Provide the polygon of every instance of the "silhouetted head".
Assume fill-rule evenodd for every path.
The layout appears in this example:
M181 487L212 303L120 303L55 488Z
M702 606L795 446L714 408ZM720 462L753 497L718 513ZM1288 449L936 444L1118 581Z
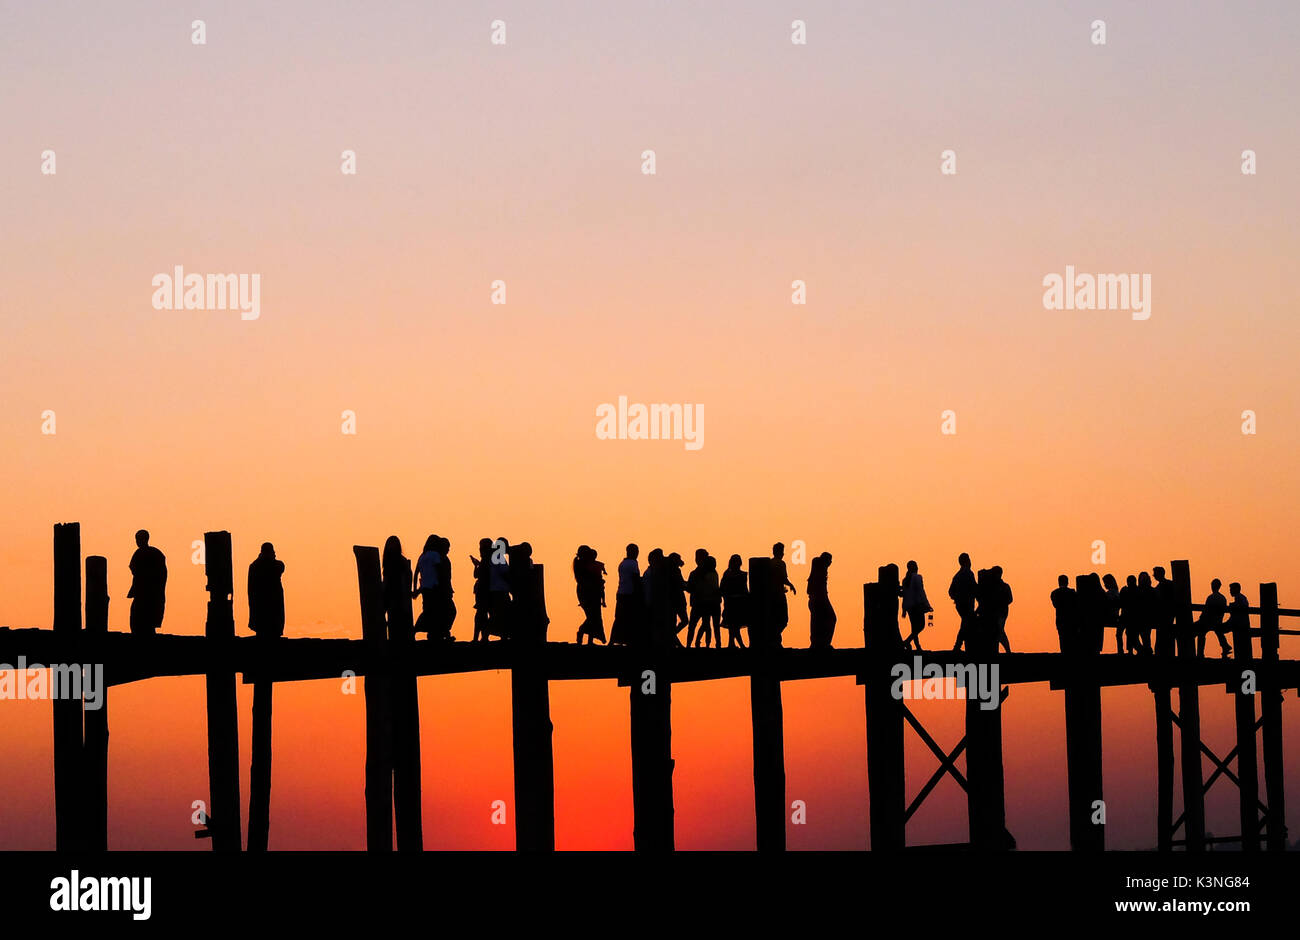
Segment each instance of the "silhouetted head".
M382 555L382 567L385 578L395 574L403 559L400 540L395 534L386 539Z
M592 551L590 547L586 545L580 545L576 552L577 559L586 560L592 557Z
M626 557L632 559L638 558L639 554L639 546L635 543L629 543L626 548Z
M1066 588L1069 584L1069 577L1065 574L1060 574L1058 577L1058 587L1062 588Z
M260 552L262 556L270 558L275 558L275 551L272 543L268 542L262 543Z
M650 551L647 558L648 565L653 566L659 566L664 560L663 551L659 548L655 548Z
M958 556L959 567L966 569L970 568L972 563L970 557L967 553L963 552Z
M737 571L741 569L742 559L739 554L733 554L730 558L728 564L728 570Z
M684 562L679 553L673 552L668 556L667 560L670 566L679 568L684 566Z
M1212 592L1217 593L1220 589L1223 583L1218 579L1216 578L1212 580L1211 585Z
M1156 581L1162 581L1166 579L1165 570L1162 566L1154 566L1152 572Z
M438 536L431 534L427 538L423 548L423 552L436 552L437 550L439 541Z
M702 563L706 570L711 571L716 571L717 567L717 559L710 555L706 555Z
M1237 582L1232 582L1229 586L1230 594L1235 597L1241 594L1241 585Z
M1136 576L1129 574L1126 579L1126 586L1131 587L1137 587L1137 580Z
M918 567L917 563L913 560L909 560L906 565L906 569L909 574L914 574L918 571Z
M697 565L701 564L708 556L707 550L703 548L697 548L694 556Z
M479 540L479 548L480 554L483 560L487 560L492 552L492 540L486 537Z
M1103 583L1108 591L1113 591L1118 590L1118 584L1113 574L1107 573L1103 578Z
M519 543L518 549L520 557L526 561L531 561L532 555L532 547L530 543L526 541Z
M451 548L451 543L446 537L439 537L437 543L438 549L445 557Z
M823 552L819 557L824 560L824 563L827 567L832 561L832 557L831 553L827 552Z
M996 580L1001 580L1003 576L1003 569L999 566L994 565L990 570L990 575Z
M780 559L784 556L784 546L782 542L778 542L773 545L772 551L773 553L773 558Z
M1142 587L1150 587L1152 582L1149 574L1145 571L1138 574L1138 584Z
M142 548L148 545L150 535L147 530L141 529L136 532L135 539L137 546Z

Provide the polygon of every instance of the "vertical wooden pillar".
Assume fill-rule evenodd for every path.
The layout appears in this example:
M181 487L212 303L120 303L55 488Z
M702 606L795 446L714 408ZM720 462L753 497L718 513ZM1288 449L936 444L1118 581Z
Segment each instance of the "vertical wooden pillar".
M391 594L397 605L388 611L388 637L392 668L390 674L390 698L393 722L392 735L393 801L398 851L423 851L420 735L417 679L411 665L414 643L412 601L409 588L411 581L407 571L402 591Z
M858 681L864 685L871 847L872 851L895 852L905 849L906 792L904 752L904 703L891 694L892 680L891 669L903 654L897 621L898 583L897 566L880 567L878 582L864 584L864 638L867 660L866 669Z
M971 847L980 850L1002 850L1010 847L1006 829L1003 753L1001 718L1000 688L998 708L983 709L978 697L967 698L965 706L967 749L968 815Z
M1177 639L1176 661L1182 675L1179 688L1179 718L1181 729L1181 778L1183 795L1185 847L1188 852L1203 852L1205 847L1204 801L1199 704L1199 689L1194 671L1196 665L1194 631L1192 617L1189 566L1186 560L1172 561L1171 577L1175 585L1175 635Z
M84 733L85 815L86 849L92 851L107 851L107 781L109 730L108 726L107 675L100 644L107 631L109 599L107 587L107 559L102 556L90 556L85 559L85 628L89 649L95 650L91 663L82 663L87 673L97 665L101 668L98 708L86 707L84 711Z
M1101 691L1097 679L1098 662L1090 653L1091 647L1080 643L1080 648L1067 664L1068 670L1064 693L1071 848L1076 851L1104 851L1104 826L1093 822L1094 802L1102 800L1102 764ZM1084 575L1076 578L1076 587L1082 597Z
M55 791L56 847L58 851L75 851L84 848L85 823L82 811L84 804L82 756L83 746L83 703L80 697L71 697L66 689L52 703ZM54 525L54 603L53 626L61 662L49 662L51 695L55 689L55 676L60 673L66 677L69 673L56 667L68 667L79 660L79 636L81 629L82 586L80 533L79 522Z
M553 731L549 710L549 680L545 669L544 580L543 565L535 564L520 573L531 581L524 589L516 591L516 623L520 625L513 640L515 656L511 676L516 837L516 850L549 852L555 849Z
M391 852L393 824L393 778L390 688L388 676L388 648L383 599L380 553L376 546L354 546L358 575L363 637L366 653L366 673L364 683L366 715L366 736L365 795L368 851Z
M1279 657L1279 620L1276 583L1260 583L1259 596L1262 671L1261 688L1262 747L1265 775L1266 799L1268 811L1266 823L1267 849L1271 851L1285 851L1287 846L1287 831L1285 821L1285 795L1283 773L1282 702L1283 696L1277 672Z
M771 627L772 559L755 557L749 560L751 591L751 643L754 666L750 676L756 843L758 851L784 851L786 847L786 778L784 762L783 710L780 679L773 651L779 638Z
M250 793L247 852L264 852L268 850L269 836L269 806L271 786L273 682L270 678L255 677L253 685L252 724L252 756L250 768ZM258 639L262 645L273 643L273 639Z
M1088 678L1076 673L1070 677L1064 692L1066 719L1066 736L1071 848L1076 851L1103 851L1105 846L1104 825L1093 823L1094 803L1103 799L1101 708L1100 687Z
M1255 719L1255 692L1243 692L1246 670L1256 671L1248 616L1245 623L1234 629L1232 641L1235 659L1239 663L1241 672L1229 684L1229 690L1234 697L1237 750L1237 761L1240 821L1243 852L1258 852L1260 845L1260 831L1258 767Z
M1155 706L1156 720L1157 800L1157 850L1163 852L1172 851L1173 817L1173 730L1171 688L1164 679L1157 679L1151 686Z
M206 699L208 734L209 796L209 828L213 841L213 850L220 852L240 852L242 836L240 787L238 760L238 719L235 675L230 662L234 636L232 551L230 532L220 531L204 533L208 602L205 628L210 664L206 676Z
M674 645L673 609L664 580L667 568L665 564L651 579L652 589L647 599L647 625L641 642L635 648L633 662L640 663L621 682L628 683L630 694L630 726L634 815L634 847L639 852L670 852L675 848L673 790L672 778L674 767L671 749L671 649Z

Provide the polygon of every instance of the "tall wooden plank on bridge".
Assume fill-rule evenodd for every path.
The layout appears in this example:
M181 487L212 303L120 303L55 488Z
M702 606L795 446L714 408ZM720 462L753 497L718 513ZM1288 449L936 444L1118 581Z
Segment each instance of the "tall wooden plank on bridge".
M1276 671L1279 661L1279 622L1277 585L1273 583L1261 583L1259 587L1259 624L1263 665L1261 677L1261 692L1262 746L1265 776L1267 811L1266 825L1267 849L1271 851L1285 851L1287 846L1287 831L1285 821L1285 796L1283 772L1282 703L1283 693Z
M80 696L73 698L65 693L52 702L55 793L56 847L58 851L81 851L85 843L83 772L83 702ZM50 667L51 694L53 694L57 666L67 666L79 662L78 641L81 628L82 587L80 529L78 522L54 525L54 600L53 631L59 641L60 661L43 664Z
M900 851L905 847L906 791L904 755L904 703L891 694L891 668L904 654L898 624L899 571L893 564L878 568L878 582L864 584L864 643L867 654L866 672L858 679L864 685L871 849L875 851Z
M989 709L983 708L978 696L969 696L965 699L968 820L971 847L978 850L1005 850L1013 846L1005 824L1005 790L1003 754L1001 689L1000 674L995 693L998 698L998 707ZM997 655L999 627L995 625L979 623L971 663L978 668L990 668Z
M390 672L390 699L393 723L392 734L393 796L397 849L406 852L423 851L422 831L420 729L417 679L412 667L414 643L412 600L409 588L411 582L409 568L399 586L401 590L392 593L387 603L394 605L387 610ZM402 564L409 566L409 561L403 559Z
M1148 685L1152 691L1155 709L1156 725L1157 801L1157 850L1166 853L1172 850L1173 828L1173 768L1174 762L1172 704L1171 689L1166 679L1158 679Z
M206 692L209 780L209 829L213 842L213 850L219 852L238 852L241 848L242 833L240 787L238 759L238 718L235 673L228 661L234 639L232 546L230 533L226 531L204 533L206 588L209 594L205 631L212 663L206 674Z
M354 546L358 577L363 637L367 663L364 684L366 721L365 805L366 803L367 851L391 851L393 824L393 771L392 734L387 632L384 610L380 553L376 546Z
M108 746L109 742L108 713L108 688L106 680L99 692L99 707L84 709L84 745L85 817L86 849L90 851L106 851L108 818L107 799ZM107 587L107 559L102 556L88 556L85 560L85 630L89 649L98 650L96 645L107 632L109 597ZM103 663L103 656L97 653L91 657L93 663Z
M633 668L618 682L629 685L634 823L634 847L637 852L672 852L675 846L673 780L674 763L671 747L671 678L669 666L670 650L675 641L675 618L667 597L666 587L661 584L647 597L646 625L634 643Z
M750 641L754 657L754 666L750 677L756 846L759 851L784 851L786 847L786 777L784 761L783 711L780 679L776 670L774 650L780 647L780 637L772 618L772 594L784 587L773 583L772 559L765 557L749 558L751 595L750 614Z
M516 653L511 676L516 842L518 851L555 851L553 729L549 709L549 683L543 660L546 641L544 569L539 563L521 570L519 576L529 580L525 585L515 585L513 645Z
M1191 606L1191 588L1189 566L1187 560L1174 560L1171 565L1171 576L1175 586L1175 634L1177 638L1175 657L1181 667L1183 678L1179 685L1179 722L1181 733L1181 778L1184 808L1183 819L1186 851L1203 853L1205 845L1204 799L1199 701L1199 687L1192 671L1195 665L1195 642Z
M1064 691L1066 731L1067 773L1071 848L1076 851L1104 851L1104 825L1093 822L1096 811L1093 804L1103 800L1101 693L1098 677L1098 662L1092 652L1080 650L1069 665ZM1082 597L1084 575L1076 578L1076 587Z
M1259 688L1257 678L1251 691L1244 691L1248 670L1257 675L1256 662L1253 656L1253 644L1247 616L1245 622L1234 628L1232 640L1234 657L1241 668L1237 676L1229 682L1228 691L1233 694L1235 716L1239 810L1243 852L1259 852L1261 821L1258 804L1259 793L1255 706L1255 690Z

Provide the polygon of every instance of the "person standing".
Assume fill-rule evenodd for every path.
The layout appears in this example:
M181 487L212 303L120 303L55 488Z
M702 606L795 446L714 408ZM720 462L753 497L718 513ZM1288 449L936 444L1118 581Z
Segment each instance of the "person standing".
M829 598L828 587L828 568L832 561L832 553L824 552L812 559L810 566L810 573L806 583L808 604L810 613L810 648L831 649L837 617Z
M137 547L128 565L133 578L127 597L132 599L130 611L130 629L132 634L153 636L160 627L165 613L165 590L167 572L164 553L149 544L150 535L147 530L141 529L134 535Z
M977 584L970 557L967 553L962 552L958 557L959 568L952 578L948 592L959 615L959 629L953 648L954 652L960 650L964 643L968 644L975 628L975 604L977 593Z
M1205 600L1204 608L1198 621L1197 656L1204 657L1207 634L1211 631L1215 633L1220 645L1222 658L1228 658L1232 649L1226 638L1223 620L1228 608L1227 600L1221 592L1222 582L1216 578L1211 582L1211 592Z
M609 641L610 645L631 645L637 636L644 606L640 592L639 546L630 542L626 548L626 557L618 564L617 573L616 603Z
M272 543L266 542L261 545L260 555L249 565L247 591L249 610L249 629L261 638L277 638L283 635L285 623L285 613L282 577L285 567L284 563L276 557Z
M793 594L798 594L788 577L787 568L784 558L784 545L780 541L773 545L771 576L772 606L770 611L771 625L771 636L764 641L776 646L781 646L781 635L788 624L789 616L786 588ZM754 641L751 628L751 646Z
M728 641L727 648L746 647L739 632L748 624L748 607L749 593L747 583L747 574L742 568L742 557L738 554L733 554L729 560L728 566L720 581L720 594L725 603L722 616L722 625L728 630Z
M606 641L602 610L606 606L605 589L605 565L597 560L597 551L583 544L578 549L573 563L578 603L585 617L577 632L577 643L581 645L585 635L589 645L598 639L603 645Z
M903 642L905 648L914 645L917 652L922 650L919 637L926 624L926 615L933 610L924 591L923 580L916 561L909 560L906 567L906 573L900 585L899 592L902 599L902 613L910 619L911 632Z

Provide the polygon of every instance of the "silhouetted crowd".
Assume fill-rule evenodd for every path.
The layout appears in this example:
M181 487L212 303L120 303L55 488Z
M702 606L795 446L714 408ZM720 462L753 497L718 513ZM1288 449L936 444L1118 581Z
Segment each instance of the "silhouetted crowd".
M1232 651L1226 631L1249 627L1249 604L1238 582L1230 583L1231 604L1221 592L1222 582L1215 578L1198 620L1181 626L1176 615L1179 607L1175 583L1166 576L1165 568L1157 566L1148 572L1128 576L1122 589L1112 574L1099 577L1095 572L1076 578L1077 588L1070 588L1067 575L1059 575L1057 589L1051 593L1061 651L1073 654L1101 653L1107 630L1114 630L1116 653L1138 655L1204 655L1207 637L1212 631L1217 638L1222 658L1227 658Z

